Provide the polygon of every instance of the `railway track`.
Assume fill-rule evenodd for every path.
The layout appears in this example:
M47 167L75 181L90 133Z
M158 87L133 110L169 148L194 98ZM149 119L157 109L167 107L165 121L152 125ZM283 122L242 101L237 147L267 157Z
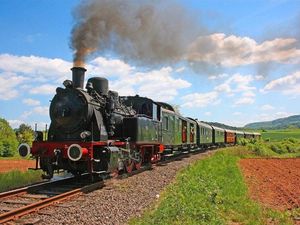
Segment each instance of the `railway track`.
M85 175L80 178L69 178L56 181L43 183L30 186L10 191L4 193L0 193L0 224L15 220L21 217L56 203L60 203L81 193L85 193L104 187L105 183L105 180L96 181L91 183L87 175ZM164 159L164 160L154 164L144 165L138 170L133 171L129 174L125 173L118 176L117 179L123 179L151 169L155 166L163 166L174 161L183 159L191 155L203 153L203 151L197 151L187 152L183 154L176 155Z
M89 179L85 179L83 177L79 179L73 178L64 179L59 181L49 182L45 183L22 188L0 194L0 224L2 224L19 218L30 213L35 212L41 209L56 203L62 202L81 193L86 193L102 187L104 186L104 181L89 182Z

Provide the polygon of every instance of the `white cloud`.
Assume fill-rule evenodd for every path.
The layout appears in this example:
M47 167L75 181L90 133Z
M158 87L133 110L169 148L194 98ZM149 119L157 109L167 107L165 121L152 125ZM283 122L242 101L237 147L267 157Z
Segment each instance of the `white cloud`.
M178 93L178 89L186 88L192 86L189 82L178 78L176 79L171 76L173 71L171 67L164 67L159 70L154 70L147 72L135 72L134 74L122 77L120 79L111 82L111 89L118 91L122 95L131 95L138 94L141 96L146 96L153 99L157 101L169 101L173 99Z
M211 80L215 80L225 78L229 76L230 75L223 73L225 74L213 75L209 76L208 79Z
M291 116L296 114L294 113L283 111L278 111L280 112L272 113L262 113L258 115L255 121L255 122L264 121L271 121L277 119L286 117Z
M211 116L212 113L210 112L205 112L204 115L209 116Z
M252 91L247 91L242 94L244 97L254 97L257 95Z
M91 61L87 66L88 73L93 75L106 77L117 76L119 77L128 75L132 73L135 69L135 67L133 67L120 60L114 59L108 59L101 57L97 57L97 58Z
M264 104L266 105L262 105L260 109L263 111L269 111L275 109L275 107L273 107L273 106L269 104Z
M300 93L300 71L298 71L294 73L274 80L269 82L265 86L262 90L262 92L276 91L280 91L284 94L289 95L299 95Z
M24 98L22 102L27 105L32 106L36 106L40 105L40 101L29 98L26 98L25 100Z
M49 107L47 106L38 106L32 109L34 110L31 112L41 115L45 115L45 116L49 115Z
M0 100L9 100L14 98L18 96L19 95L19 91L18 88L21 83L26 80L26 78L22 76L19 76L14 73L8 72L2 72L4 73L0 73L0 82L1 86L0 91Z
M61 59L51 59L42 57L32 56L18 56L7 54L0 54L0 70L17 73L19 74L23 74L36 79L40 78L43 80L50 80L55 79L59 77L68 75L72 66L72 63L65 61Z
M182 105L182 107L193 108L198 108L196 107L203 108L209 105L213 105L217 103L218 101L218 92L214 91L210 92L204 93L195 93L184 96L181 98L184 102Z
M54 95L55 93L55 91L57 87L56 85L44 84L45 85L37 86L33 88L29 91L30 94L47 95Z
M26 123L24 121L20 120L16 120L18 119L14 120L8 120L8 121L10 125L13 129L18 128L20 125Z
M256 101L252 98L248 97L244 97L237 99L234 103L235 106L242 105L249 105L254 103Z
M242 115L242 113L240 112L234 112L233 115L238 116Z
M245 65L268 62L291 63L296 63L300 57L300 50L295 47L297 40L293 38L281 38L265 41L259 44L255 40L248 37L241 37L233 35L226 36L224 33L216 33L208 36L201 36L190 45L186 58L191 61L202 62L230 67Z
M228 83L224 83L222 84L221 84L215 87L214 90L218 91L219 92L232 93L233 91L232 92L230 85Z
M131 95L136 93L155 99L155 100L166 101L172 100L178 93L178 89L186 88L192 85L188 82L179 78L173 78L171 73L184 71L183 67L175 71L170 67L164 67L159 70L154 70L146 72L140 72L136 70L136 68L129 65L120 60L112 59L107 59L102 57L98 57L90 62L86 67L88 68L87 76L102 76L110 78L115 77L110 83L110 88L117 91L122 95ZM72 63L59 59L51 59L33 56L17 56L6 54L2 54L0 57L0 70L22 74L30 85L23 80L16 84L26 89L30 94L47 95L54 95L56 87L65 79L70 79ZM13 88L7 88L4 98L10 99L17 96L18 91Z
M227 96L231 97L236 96L242 96L241 98L237 100L234 104L235 106L248 104L252 104L254 103L256 94L254 92L256 89L256 87L250 84L257 79L252 75L242 75L238 73L236 73L231 76L225 80L222 84L215 86L214 91L216 91L222 95L224 92Z
M49 107L47 106L37 106L33 108L29 111L27 111L23 112L21 116L19 117L23 120L25 120L30 116L40 115L45 116L49 116Z

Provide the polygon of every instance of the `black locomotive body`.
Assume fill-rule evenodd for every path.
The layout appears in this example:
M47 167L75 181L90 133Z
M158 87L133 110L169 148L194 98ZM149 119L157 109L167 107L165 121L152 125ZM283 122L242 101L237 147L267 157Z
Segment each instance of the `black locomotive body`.
M135 111L134 108L138 109L137 105L130 105L128 99L120 98L117 92L109 90L107 79L98 77L88 79L85 90L83 86L85 69L80 67L72 67L73 77L73 81L67 80L63 82L64 88L58 87L55 95L51 102L50 109L50 113L51 123L49 128L48 137L45 141L40 137L35 140L31 149L32 155L36 157L37 163L47 174L46 178L52 178L54 170L64 169L75 174L87 172L91 173L116 172L122 170L130 172L135 168L139 168L143 162L150 162L158 158L153 156L158 154L160 141L159 133L160 127L159 119L153 117L153 115ZM25 155L30 151L26 145L22 145L18 148L21 155ZM152 100L148 99L155 105L157 111L159 107ZM135 97L136 101L140 97ZM122 102L127 101L127 105ZM155 115L160 112L155 111Z

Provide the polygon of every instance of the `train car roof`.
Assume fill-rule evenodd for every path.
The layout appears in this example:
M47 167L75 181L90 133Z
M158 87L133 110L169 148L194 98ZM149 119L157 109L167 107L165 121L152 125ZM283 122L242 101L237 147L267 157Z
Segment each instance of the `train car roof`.
M213 129L211 125L208 124L201 121L197 121L199 120L196 121L198 125L203 127L208 128L212 130Z
M196 123L196 119L195 121L194 119L185 117L173 111L163 108L160 109L165 112L170 114L175 115L182 120L184 120L191 123Z
M170 111L176 112L177 113L173 106L170 105L170 104L163 102L156 102L157 104L161 106L161 107Z
M188 118L195 121L199 126L207 128L212 130L211 124L210 126L209 124L202 122L204 121L200 121L196 119Z
M235 130L234 132L237 134L244 134L244 132L242 131Z
M234 130L228 129L223 129L227 132L236 133Z
M211 127L215 130L217 130L225 132L225 129L214 126Z
M249 134L253 135L255 133L251 132L244 131L244 134Z
M253 132L254 135L261 136L261 133L255 132Z

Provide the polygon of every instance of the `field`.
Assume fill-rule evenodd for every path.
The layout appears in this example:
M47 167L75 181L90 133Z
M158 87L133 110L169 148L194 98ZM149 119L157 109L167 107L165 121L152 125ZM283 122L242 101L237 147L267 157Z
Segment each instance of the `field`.
M260 132L262 134L262 138L265 140L267 140L267 139L271 141L278 141L282 140L286 138L295 138L300 139L300 129L286 129L282 130L266 130L265 132L260 130L257 132Z
M256 143L249 143L245 146L234 147L220 150L213 156L207 159L195 163L179 173L174 183L165 190L157 203L140 218L136 218L131 221L131 224L294 224L293 219L298 217L299 211L299 196L296 192L292 194L295 204L283 209L285 211L279 211L278 208L262 203L259 198L254 197L249 194L246 179L243 174L239 165L241 159L250 157L255 158L260 157L265 154L269 157L289 157L291 153L284 153L280 154L274 151L262 142ZM282 176L277 180L271 177L263 177L262 180L267 182L271 181L275 183L282 179L283 184L275 187L288 188L281 193L289 193L286 197L281 197L276 196L277 192L272 196L280 198L278 203L280 205L290 201L290 191L295 189L289 189L288 182L294 180L291 188L298 188L300 184L299 177L299 170L289 170L279 164L278 167L270 176L278 176L277 172ZM299 159L291 159L293 163L289 162L291 167L299 164ZM270 190L261 188L261 195ZM254 172L262 174L260 170L255 170ZM245 176L255 176L247 173ZM258 181L254 179L256 185ZM257 150L261 148L262 146L263 150ZM287 160L285 159L276 159L279 160Z
M35 168L35 160L18 159L12 158L0 158L0 173L8 172L14 170L26 171L29 168Z
M249 187L249 191L253 199L257 200L263 203L263 205L280 210L290 210L296 208L300 208L300 191L299 187L300 181L300 157L295 159L244 159L240 160L240 166L243 172L246 182Z
M30 160L11 158L0 158L0 192L6 191L14 188L23 186L40 181L41 181L41 172L39 171L28 171L27 172L28 168L31 168L35 167L35 160Z

